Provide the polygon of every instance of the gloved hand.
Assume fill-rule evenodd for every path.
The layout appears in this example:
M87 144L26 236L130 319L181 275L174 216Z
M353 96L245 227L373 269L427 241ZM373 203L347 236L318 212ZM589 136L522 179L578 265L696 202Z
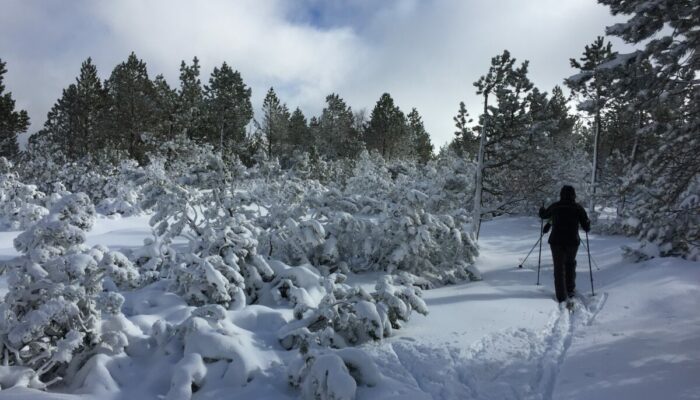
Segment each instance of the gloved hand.
M543 229L543 234L545 234L549 232L551 228L551 225L548 221L547 225L546 223Z
M582 225L583 230L587 233L590 231L591 225L589 224L591 224L590 220L587 220L583 226Z
M540 207L539 212L540 217L546 210L545 207L541 206L543 207Z

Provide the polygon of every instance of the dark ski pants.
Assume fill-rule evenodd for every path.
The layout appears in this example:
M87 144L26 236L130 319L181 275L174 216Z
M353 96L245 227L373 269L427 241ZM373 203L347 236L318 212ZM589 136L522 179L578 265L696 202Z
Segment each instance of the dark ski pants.
M554 267L554 283L557 301L561 302L566 300L570 294L574 292L575 288L576 270L576 257L579 245L556 245L550 244Z

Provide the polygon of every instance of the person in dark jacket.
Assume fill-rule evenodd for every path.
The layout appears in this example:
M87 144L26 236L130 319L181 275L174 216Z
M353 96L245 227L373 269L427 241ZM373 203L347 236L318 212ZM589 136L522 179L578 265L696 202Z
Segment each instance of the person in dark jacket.
M565 184L560 191L560 200L552 204L547 208L541 207L539 211L540 218L549 219L552 226L552 230L548 241L551 249L554 267L554 280L556 297L559 302L565 301L575 293L576 264L576 257L580 241L578 230L579 226L587 233L590 229L590 221L584 208L575 201L576 197L575 189L571 186Z

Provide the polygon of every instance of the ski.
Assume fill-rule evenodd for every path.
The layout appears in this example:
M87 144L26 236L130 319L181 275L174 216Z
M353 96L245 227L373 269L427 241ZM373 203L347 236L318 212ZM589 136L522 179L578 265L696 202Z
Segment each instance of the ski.
M567 302L566 307L569 312L572 313L574 312L575 304L573 300L572 299L568 299Z

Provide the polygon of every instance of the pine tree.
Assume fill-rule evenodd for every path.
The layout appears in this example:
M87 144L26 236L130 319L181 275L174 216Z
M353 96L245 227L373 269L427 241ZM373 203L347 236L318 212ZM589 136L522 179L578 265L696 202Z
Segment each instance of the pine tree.
M479 145L479 139L474 134L472 129L467 125L473 121L470 117L464 102L460 102L457 115L453 118L456 130L454 133L455 136L450 146L461 155L467 155L473 157L477 154Z
M149 79L146 64L132 52L126 61L116 66L105 84L109 100L109 108L104 119L107 146L112 145L126 151L129 157L143 164L146 160L145 156L146 150L142 134L147 133L152 133L157 125L156 115L156 100L153 82Z
M19 154L19 145L17 139L17 135L26 131L29 126L29 118L25 110L15 111L15 102L10 93L5 93L4 75L7 71L5 62L0 59L0 156L10 159L15 159Z
M198 57L194 57L192 61L192 65L188 66L184 61L181 62L180 71L180 86L177 96L177 120L175 130L179 133L185 133L190 139L200 141L204 140L205 115L204 92L200 79L200 69Z
M178 104L178 95L176 91L169 86L163 75L160 74L155 77L153 83L155 106L155 132L158 142L166 141L174 138L176 135L185 133L179 120L183 115L179 113Z
M552 90L551 96L547 104L547 119L553 124L548 127L548 135L555 142L570 137L577 120L575 116L571 115L570 112L567 99L564 95L561 87L557 85Z
M516 61L506 49L502 54L492 58L488 73L473 84L477 87L477 95L484 95L484 113L481 117L480 142L477 162L473 217L473 229L478 238L482 216L488 213L501 212L511 205L526 199L522 196L525 189L516 187L513 177L506 176L509 171L524 173L530 166L525 165L523 155L532 144L529 132L529 114L527 97L533 86L527 77L528 61L524 61L518 68L514 67ZM483 207L484 193L489 195L490 209L484 212ZM497 106L488 106L490 95L496 95Z
M77 129L74 136L78 142L79 154L83 155L94 154L99 148L99 118L104 109L106 101L106 95L101 82L97 74L97 68L92 62L91 57L81 64L80 74L76 81L77 97L78 102Z
M103 128L102 119L106 110L107 100L105 91L97 74L97 70L90 57L81 64L80 73L75 82L62 91L62 95L52 107L48 114L42 134L46 140L34 141L44 147L48 146L52 148L40 149L33 145L34 150L45 151L57 162L72 161L88 156L96 156L106 144L102 132Z
M371 114L364 137L365 144L368 150L376 150L386 159L405 156L410 152L410 146L406 148L406 143L409 142L406 116L394 103L393 99L388 93L384 93L377 102Z
M415 156L419 162L425 164L433 157L433 150L434 148L429 135L425 128L421 117L416 108L413 108L411 112L408 115L408 124L409 136L411 139L414 147L413 151Z
M262 106L263 116L261 129L265 138L267 145L267 152L269 158L275 157L280 158L286 153L289 155L285 150L288 140L288 132L290 115L286 105L281 103L272 86L268 91Z
M510 57L510 53L505 49L503 54L492 58L491 65L487 74L480 77L478 81L473 84L477 89L477 95L483 95L484 99L484 112L482 116L480 131L480 141L475 178L475 190L472 223L472 228L478 240L482 215L483 180L485 165L485 149L489 132L489 115L488 100L497 85L501 84L504 80L506 71L512 70L515 60Z
M297 107L290 117L288 129L288 142L291 147L292 151L309 152L313 145L313 139L311 131L307 123L307 120L302 111Z
M601 118L609 99L609 87L611 76L606 69L600 67L614 56L611 42L606 43L601 35L590 45L586 45L584 52L580 60L570 59L571 67L579 69L580 73L564 80L573 93L582 96L584 100L579 105L579 109L593 116L595 130L593 146L593 158L590 190L589 197L589 215L595 219L595 207L596 181L598 173L598 154L601 131Z
M59 149L60 154L50 154L54 159L59 160L65 157L66 161L72 161L85 154L78 153L78 145L81 141L77 136L79 129L79 122L80 104L77 86L71 83L67 88L63 90L61 97L48 113L44 128L47 140L40 143L47 144L50 142Z
M320 153L334 160L341 158L353 158L362 150L362 143L354 126L354 116L352 110L338 94L331 94L326 97L326 106L317 122L317 126L312 123L312 129L316 130L319 136L317 141Z
M251 100L251 89L245 85L240 73L232 69L225 61L220 68L214 68L207 85L204 90L207 120L207 139L216 149L225 153L234 152L245 146L246 127L253 117L253 110Z

